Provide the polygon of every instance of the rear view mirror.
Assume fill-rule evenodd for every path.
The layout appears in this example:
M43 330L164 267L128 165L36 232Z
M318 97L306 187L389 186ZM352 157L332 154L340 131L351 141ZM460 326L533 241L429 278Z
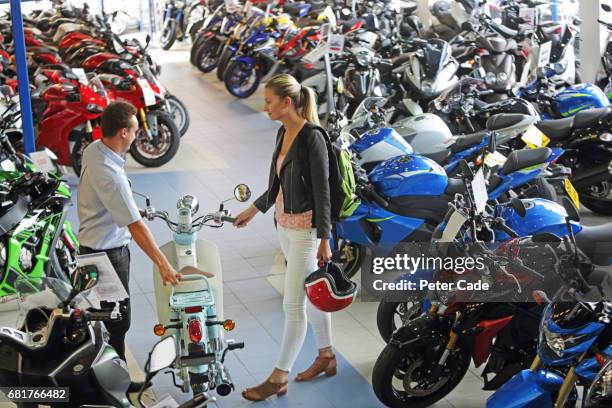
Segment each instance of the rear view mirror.
M72 276L71 283L74 289L79 292L82 292L92 288L96 284L98 280L98 268L94 265L87 265L76 269Z
M155 344L149 356L145 369L148 377L150 378L158 372L171 366L174 362L176 360L177 354L174 336L172 335L161 340Z
M461 24L461 29L464 31L474 31L474 27L470 22L466 21Z
M567 213L567 218L571 221L579 222L580 221L580 217L577 209L573 202L572 202L570 198L564 196L562 200L563 202L563 206L565 209Z
M611 5L603 3L605 4L601 4L601 7L604 11L608 12L612 11Z
M235 187L234 192L234 196L238 202L245 202L249 200L251 196L251 191L249 187L245 184L240 184Z

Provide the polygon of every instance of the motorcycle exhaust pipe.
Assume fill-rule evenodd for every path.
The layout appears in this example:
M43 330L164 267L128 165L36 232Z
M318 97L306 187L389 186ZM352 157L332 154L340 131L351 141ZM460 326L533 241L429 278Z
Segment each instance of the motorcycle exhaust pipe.
M602 182L608 180L612 179L612 162L608 163L600 164L599 165L585 169L575 173L571 179L572 183L576 189L579 189Z
M221 396L226 396L230 394L234 389L234 385L231 380L231 378L225 367L221 363L218 367L217 374L215 380L215 384L217 384L216 388L216 392Z

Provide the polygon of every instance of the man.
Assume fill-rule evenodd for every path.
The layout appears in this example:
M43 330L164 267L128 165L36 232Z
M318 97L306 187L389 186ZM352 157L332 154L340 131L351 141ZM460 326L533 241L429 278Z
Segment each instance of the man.
M82 160L82 168L78 192L78 213L80 224L78 237L81 245L80 252L84 254L98 252L106 252L124 287L129 295L129 271L130 255L128 244L132 238L147 255L158 267L164 283L176 284L180 278L156 244L150 230L141 218L140 212L134 200L124 168L124 157L134 140L138 125L136 116L137 111L129 102L117 101L108 105L101 117L102 139L94 142L85 149ZM122 302L122 321L107 324L110 336L109 343L125 361L125 336L130 326L130 305L129 298ZM142 384L132 382L129 392L137 391ZM111 307L113 305L103 302L103 306Z

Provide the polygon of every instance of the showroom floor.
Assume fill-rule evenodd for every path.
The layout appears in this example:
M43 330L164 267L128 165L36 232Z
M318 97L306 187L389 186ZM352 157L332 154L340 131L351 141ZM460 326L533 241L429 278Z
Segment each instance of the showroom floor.
M200 213L215 211L222 200L232 197L234 185L247 182L255 196L264 190L277 126L260 112L264 104L260 95L241 101L230 96L214 74L203 75L188 63L188 48L179 45L169 52L155 53L163 65L162 82L189 106L192 126L182 140L179 152L172 162L159 169L143 169L129 160L127 168L135 191L150 195L154 207L173 212L179 195L187 193L197 196L200 202ZM236 329L228 337L245 342L246 347L229 355L227 364L237 390L228 397L218 397L219 406L237 408L252 404L241 398L240 391L264 380L273 368L279 350L283 324L282 297L277 288L282 288L283 265L270 211L267 215L258 215L249 228L237 230L228 224L218 230L202 229L199 237L213 240L219 247L223 264L225 307L225 317L236 320ZM334 339L339 359L338 376L329 379L323 378L307 383L290 382L288 395L279 399L274 398L255 406L372 408L382 406L373 393L370 383L371 369L377 356L384 345L377 333L375 319L376 303L356 303L347 310L333 315ZM132 326L127 339L130 351L142 367L152 346L156 341L152 328L156 321L151 261L133 244L130 287L132 302ZM488 394L480 390L482 383L474 367L458 388L435 407L482 407ZM155 380L155 392L158 397L168 392L181 402L189 398L172 385L170 376L161 374ZM296 372L306 368L315 356L314 340L310 331L295 367ZM159 244L171 240L171 232L158 220L150 224ZM233 201L225 205L236 214L247 205ZM76 208L72 208L71 218L76 224Z

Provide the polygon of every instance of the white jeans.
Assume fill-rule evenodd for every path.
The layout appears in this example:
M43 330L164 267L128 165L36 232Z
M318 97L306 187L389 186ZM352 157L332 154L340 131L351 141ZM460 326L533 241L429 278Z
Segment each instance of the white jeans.
M283 308L285 315L285 322L280 355L276 367L285 371L290 371L304 342L307 329L307 315L312 326L318 349L331 347L332 343L331 334L331 318L330 313L324 312L316 308L307 300L304 288L305 278L312 272L318 269L316 256L318 247L320 241L316 238L316 229L296 230L288 229L278 225L278 232L281 248L287 261L284 290Z

